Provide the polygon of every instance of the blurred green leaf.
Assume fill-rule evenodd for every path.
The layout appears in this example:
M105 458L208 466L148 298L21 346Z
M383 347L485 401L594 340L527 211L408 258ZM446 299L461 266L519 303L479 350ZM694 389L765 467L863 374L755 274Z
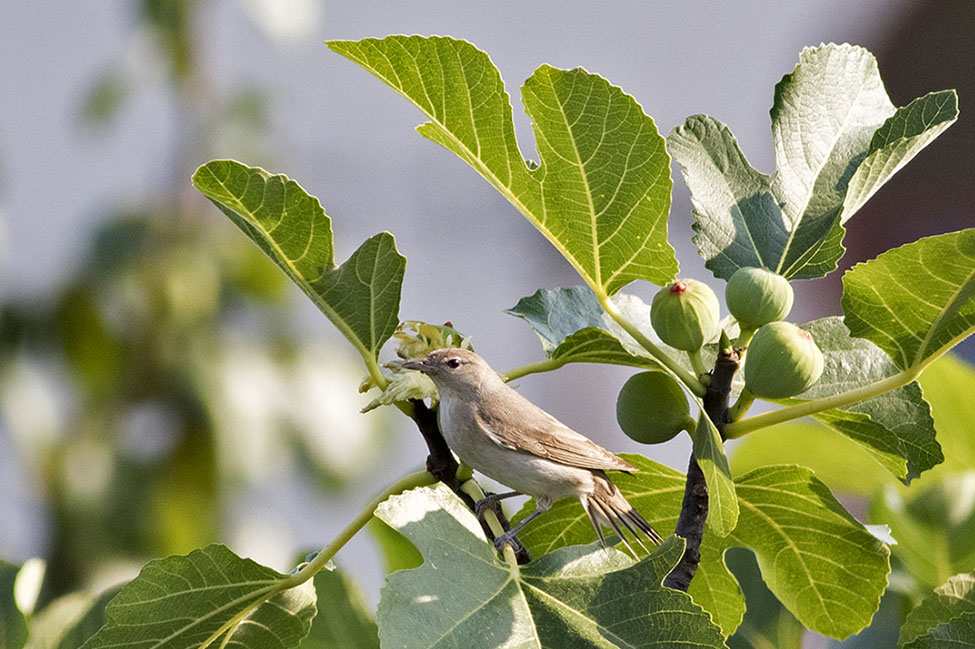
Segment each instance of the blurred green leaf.
M426 559L420 568L390 574L381 594L378 617L383 646L426 648L440 644L470 648L507 646L536 647L596 646L725 647L719 630L686 594L663 587L661 582L683 554L683 542L673 536L651 556L637 563L621 553L594 545L561 549L517 568L499 560L493 547L486 541L474 516L452 492L443 487L416 489L383 502L376 515L411 539Z
M947 622L965 613L975 612L975 573L964 573L953 576L927 596L920 604L911 611L900 631L898 642L899 647L910 643L941 623Z
M887 484L871 505L870 521L888 524L898 544L893 547L894 555L914 582L916 592L926 593L945 582L950 576L975 569L975 470L948 476L934 482L927 481L910 489L894 484Z
M20 567L0 559L0 647L7 649L18 649L24 645L28 636L28 628L26 618L16 605L14 594L14 585Z
M81 115L85 123L92 126L101 127L107 125L118 113L119 109L130 92L129 81L118 68L112 67L98 76L88 89L81 106Z
M901 369L919 369L975 331L975 228L924 238L888 251L869 261L855 266L844 275L842 305L845 316L844 322L854 336L865 338L875 343L888 354Z
M563 255L596 293L611 295L633 280L644 279L661 285L673 279L678 264L667 239L667 222L672 184L664 142L655 125L634 99L602 78L579 68L563 71L544 64L522 86L523 102L532 120L540 164L526 164L516 142L510 101L498 71L485 53L464 41L440 37L390 36L383 39L327 42L331 49L357 63L417 106L431 120L417 128L421 134L458 155L506 197Z
M299 649L379 649L378 630L375 621L363 602L361 595L350 580L337 570L322 570L314 576L314 583L318 605L318 612L313 621L309 634L297 645Z
M173 556L152 561L144 567L137 578L125 586L106 608L107 624L83 645L83 649L95 649L121 646L141 646L149 639L155 639L155 647L196 649L205 641L229 637L229 643L243 648L264 649L294 647L308 632L315 613L315 591L311 580L295 588L275 593L285 576L247 559L242 559L222 545L212 545L183 556Z
M397 327L400 293L406 260L396 249L392 235L384 232L369 238L341 267L334 264L331 222L318 200L308 194L295 182L282 175L272 176L265 171L228 160L207 162L193 176L193 185L215 204L283 270L350 341L370 367L376 364L380 348Z
M421 565L423 560L421 554L411 542L399 532L378 518L373 517L368 524L368 528L376 543L383 559L385 571L388 574L399 570L415 568Z
M771 117L777 169L773 175L761 174L749 165L727 126L706 115L692 116L668 135L668 148L680 163L695 206L694 239L710 271L727 280L740 266L768 267L788 278L802 279L822 276L832 270L843 253L843 225L887 179L957 119L957 98L953 90L936 93L917 99L905 108L895 109L885 92L873 55L861 47L831 44L802 50L797 67L776 85Z
M975 612L966 612L934 627L908 644L904 645L904 649L956 649L960 647L975 647Z
M802 640L805 629L765 585L753 555L745 550L732 548L725 554L725 560L738 582L748 603L748 607L740 625L732 636L727 640L730 649L802 649Z
M76 649L99 630L105 621L105 608L109 601L120 591L117 587L98 596L82 591L73 592L53 600L31 619L30 628L30 639L25 649Z

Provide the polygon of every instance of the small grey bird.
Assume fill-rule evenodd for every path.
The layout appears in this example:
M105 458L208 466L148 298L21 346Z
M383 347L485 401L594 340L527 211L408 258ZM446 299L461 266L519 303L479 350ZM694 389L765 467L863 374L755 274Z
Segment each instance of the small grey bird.
M611 527L635 557L635 553L621 530L621 523L646 551L637 531L643 532L655 545L662 540L649 523L631 506L606 474L605 470L636 471L636 467L563 424L507 385L480 356L466 349L448 348L434 351L423 358L404 363L402 367L424 373L434 381L440 396L438 422L448 445L467 465L515 490L511 492L490 495L476 504L478 517L502 499L525 494L535 497L536 508L529 516L494 541L500 551L528 523L549 509L556 500L571 496L579 499L604 546L603 526Z

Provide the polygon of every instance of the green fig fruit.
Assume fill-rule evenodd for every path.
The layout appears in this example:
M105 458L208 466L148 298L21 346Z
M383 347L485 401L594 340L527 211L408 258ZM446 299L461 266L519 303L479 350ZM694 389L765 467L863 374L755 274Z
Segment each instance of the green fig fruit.
M646 444L662 443L671 439L684 429L695 424L690 416L688 403L683 391L672 377L662 371L646 371L631 376L622 387L617 400L617 419L622 430L635 441Z
M793 290L789 282L782 276L765 268L741 267L733 274L726 286L726 303L729 311L744 328L756 329L768 323L783 320L791 310L794 298Z
M697 351L712 337L719 319L719 304L716 296L710 287L702 282L691 279L679 279L658 291L651 304L651 321L653 328L664 343L677 349L688 351Z
M803 393L818 380L824 369L824 356L809 333L793 324L781 321L767 324L758 329L748 346L744 371L746 388L756 396L764 398L784 398Z

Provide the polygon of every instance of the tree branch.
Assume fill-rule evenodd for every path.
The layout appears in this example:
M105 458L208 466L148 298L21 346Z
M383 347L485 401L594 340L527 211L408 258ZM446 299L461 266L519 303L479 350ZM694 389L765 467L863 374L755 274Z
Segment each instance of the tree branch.
M462 489L462 481L456 476L459 465L449 448L439 428L436 411L432 410L419 400L410 400L413 407L412 417L425 441L429 452L426 462L427 471L446 485L465 502L473 512L475 503L472 497ZM515 538L514 549L518 563L523 565L531 560L530 552ZM510 529L510 524L499 503L495 503L494 511L505 532ZM481 518L480 523L487 538L493 541L495 537L487 523Z
M685 485L685 492L675 534L684 538L686 542L684 554L676 566L663 582L665 586L686 592L700 562L700 546L708 513L708 490L704 476L692 452L689 462ZM740 353L729 345L722 344L703 399L704 411L721 433L727 421L732 381L739 367Z

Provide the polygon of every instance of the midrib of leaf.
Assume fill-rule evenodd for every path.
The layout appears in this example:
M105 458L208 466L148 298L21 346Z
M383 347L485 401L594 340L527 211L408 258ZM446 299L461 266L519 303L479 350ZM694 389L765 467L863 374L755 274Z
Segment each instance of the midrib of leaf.
M740 506L748 509L757 516L762 519L773 528L786 543L787 546L792 552L799 562L805 575L807 581L813 589L820 604L820 608L829 620L831 624L835 624L833 619L829 614L824 602L823 597L818 588L815 587L816 582L813 578L799 548L794 544L792 540L777 523L758 508L745 499L739 498ZM776 493L781 493L777 490L770 490L766 488L765 490L772 491ZM755 485L748 485L750 489Z
M473 615L481 610L483 606L472 607L465 615L460 618L438 638L436 642L431 645L431 649L435 648ZM508 585L515 581L514 575L509 572L509 576L499 587L493 594L483 599L485 603L492 601L500 595ZM475 557L461 549L461 551L483 562L482 557Z
M208 646L240 621L245 616L280 590L280 583L272 583L260 591L250 592L222 606L212 610L206 615L195 617L188 623L168 636L159 640L153 647L161 647L174 638L178 638L181 634L220 613L228 609L235 607L248 600L255 600L218 629L200 645L202 649ZM222 586L224 588L231 586L236 587L249 584L245 582L240 584L236 583ZM143 600L136 603L136 605L144 605L148 600ZM206 590L198 588L192 588L191 591Z
M948 302L946 308L941 310L922 340L915 358L908 369L919 367L925 360L925 352L932 339L933 335L937 332L952 306L956 305L959 296L972 280L975 280L975 268L966 277L964 281L960 282ZM943 349L949 349L954 346L955 341L959 341L970 333L971 329L963 330L960 335L945 345ZM942 354L935 354L932 359L925 363L925 366Z
M805 215L809 202L814 194L813 189L823 169L829 162L831 155L835 148L840 136L845 130L854 107L859 105L859 101L862 90L857 97L857 101L851 102L845 115L842 127L837 130L828 150L829 154L825 155L822 162L812 177L812 183L806 190L806 196L801 209L797 213L797 219L792 225L775 272L781 275L783 271L782 266L787 258L790 247Z
M564 109L564 103L559 103L559 112L562 117L566 132L569 137L575 157L574 165L577 166L585 191L590 219L590 233L593 255L593 264L595 275L592 287L598 296L602 294L601 267L599 256L601 245L598 238L595 209L593 203L589 180L570 124ZM580 272L581 277L586 275ZM620 268L626 267L624 263ZM609 201L607 206L613 202ZM625 218L621 223L625 222ZM542 203L544 204L544 197Z
M372 353L352 330L346 324L344 318L341 317L313 291L304 291L309 298L321 309L332 316L332 321L354 345L363 357L368 360ZM262 227L255 217L252 224L264 234L263 240L276 252L276 258L285 261L295 276L301 277L306 283L310 284L337 267L333 262L331 269L323 269L322 274L315 278L310 279L297 269L293 261L280 247L271 235L273 230ZM216 182L225 190L228 196L233 197L233 205L227 205L239 213L250 215L253 218L256 211L245 206L236 198L235 194L222 180L211 174ZM306 244L306 252L314 235L313 231ZM283 220L283 216L286 212L285 208L279 223ZM371 318L371 326L374 326L374 318ZM372 290L369 294L372 298ZM374 330L372 334L374 339Z
M587 626L591 625L603 633L611 644L603 645L608 648L625 647L636 649L634 645L628 643L591 618L587 617L574 608L570 607L543 590L531 585L527 583L521 582L525 588L529 588L534 592L541 595L544 599L553 603L552 607L566 612L578 620L586 622Z

